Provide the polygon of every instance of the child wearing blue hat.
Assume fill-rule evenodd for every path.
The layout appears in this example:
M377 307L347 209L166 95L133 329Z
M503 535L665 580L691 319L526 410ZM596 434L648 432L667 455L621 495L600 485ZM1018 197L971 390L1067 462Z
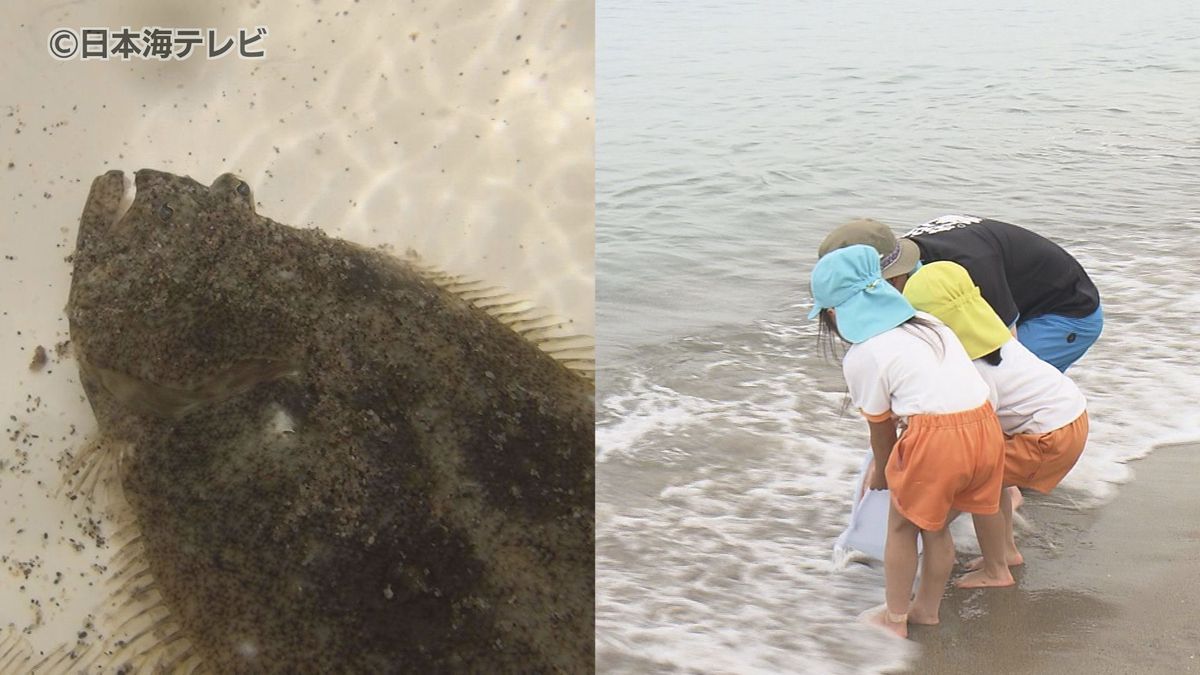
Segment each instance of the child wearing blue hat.
M821 317L821 332L849 342L842 365L851 401L868 421L875 466L870 478L870 489L889 489L891 498L884 558L886 605L864 614L865 619L906 638L908 623L937 624L941 598L954 562L953 543L945 526L961 511L986 516L983 527L1005 527L999 508L1004 465L1004 437L989 399L990 391L953 332L933 316L918 312L881 274L878 253L868 245L854 245L833 251L820 259L811 274L815 305L809 318ZM917 536L924 545L921 581L912 595L918 559Z

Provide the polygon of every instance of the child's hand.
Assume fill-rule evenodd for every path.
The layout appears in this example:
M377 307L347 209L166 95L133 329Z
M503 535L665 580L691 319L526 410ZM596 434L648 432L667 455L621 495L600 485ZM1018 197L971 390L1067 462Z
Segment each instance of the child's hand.
M885 472L876 470L876 467L873 462L868 479L868 488L871 490L884 490L888 489L887 481Z

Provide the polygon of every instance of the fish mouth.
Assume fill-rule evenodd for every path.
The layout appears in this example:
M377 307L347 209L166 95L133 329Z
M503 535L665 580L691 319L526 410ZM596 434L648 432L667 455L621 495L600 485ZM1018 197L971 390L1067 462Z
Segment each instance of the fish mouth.
M86 252L98 245L119 229L122 222L130 211L135 200L136 188L130 177L120 170L110 170L92 181L83 212L80 218L76 242L76 253Z
M129 175L122 172L121 175L124 190L112 222L114 224L122 220L132 205L137 192L136 183Z

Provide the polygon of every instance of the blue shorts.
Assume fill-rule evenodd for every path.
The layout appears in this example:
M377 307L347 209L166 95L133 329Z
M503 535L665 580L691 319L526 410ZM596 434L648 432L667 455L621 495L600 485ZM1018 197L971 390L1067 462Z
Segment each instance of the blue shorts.
M1102 330L1103 322L1102 307L1098 307L1093 313L1085 317L1075 318L1051 314L1038 316L1018 324L1017 334L1019 342L1041 359L1053 365L1063 372L1083 355L1098 338Z

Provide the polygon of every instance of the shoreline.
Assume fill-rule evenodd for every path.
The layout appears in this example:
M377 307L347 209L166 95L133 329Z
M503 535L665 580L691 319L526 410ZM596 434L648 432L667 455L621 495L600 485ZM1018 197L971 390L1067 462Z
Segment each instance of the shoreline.
M1027 564L1013 569L1018 585L1004 589L949 589L943 601L940 626L910 626L910 638L920 645L920 654L905 672L926 674L959 673L1062 673L1067 674L1200 672L1200 586L1193 582L1200 565L1200 495L1191 478L1200 475L1200 442L1160 445L1148 457L1129 463L1137 478L1121 487L1117 498L1096 509L1079 510L1067 493L1028 493L1021 511L1029 524L1016 533Z

